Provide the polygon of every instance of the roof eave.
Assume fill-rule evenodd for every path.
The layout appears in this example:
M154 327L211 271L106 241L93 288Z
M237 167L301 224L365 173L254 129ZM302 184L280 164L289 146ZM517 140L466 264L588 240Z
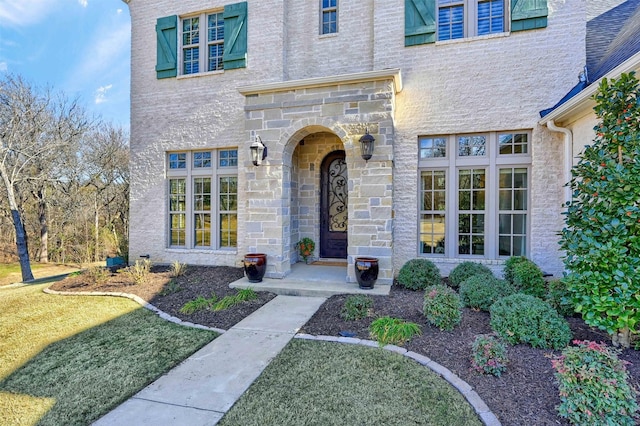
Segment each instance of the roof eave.
M567 101L543 117L538 123L545 126L548 121L563 122L588 108L591 109L596 104L593 100L593 96L597 91L601 81L605 78L609 79L618 77L623 73L627 73L633 71L640 72L640 52L638 52L599 79L588 86L583 90Z

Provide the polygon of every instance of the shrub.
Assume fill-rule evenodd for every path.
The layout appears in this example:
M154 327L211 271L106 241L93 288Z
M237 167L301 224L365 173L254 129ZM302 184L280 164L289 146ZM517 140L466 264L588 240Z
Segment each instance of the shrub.
M361 319L367 317L371 308L373 304L373 300L369 296L359 295L350 295L345 301L341 311L341 316L344 320L351 321Z
M170 271L171 276L175 278L181 276L185 274L187 269L187 265L185 263L181 263L178 261L174 261L171 266L171 273Z
M387 344L392 344L401 345L410 340L413 336L421 334L421 330L418 324L401 320L401 319L384 316L373 321L370 327L370 333L371 337L378 341L379 345L383 346Z
M93 281L98 285L105 284L108 280L110 276L110 272L106 269L99 266L95 266L88 269L86 273L89 279Z
M523 256L514 256L505 261L503 272L505 278L509 283L514 284L514 280L513 271L514 267L519 263L528 260Z
M568 419L570 423L578 425L635 425L634 414L639 409L635 398L637 393L628 382L628 374L623 362L619 360L615 351L603 344L586 341L573 341L577 346L568 347L563 351L561 356L554 358L552 362L559 388L561 403L557 408L560 416Z
M147 279L150 272L151 265L151 261L147 259L141 261L137 260L134 265L132 265L125 269L125 273L126 273L133 283L137 285L145 283Z
M477 275L493 275L492 271L486 266L482 264L468 261L465 261L456 266L451 272L449 276L449 285L454 288L458 288L461 283L472 276Z
M452 330L456 325L460 323L462 314L462 306L459 295L451 288L440 284L428 287L425 292L424 301L424 314L429 322L442 330Z
M543 273L535 263L526 259L514 265L513 270L513 285L521 292L535 297L544 298L546 294L546 283L543 277Z
M547 303L533 296L518 293L499 300L490 307L490 323L493 330L510 344L527 343L536 348L547 348L562 349L567 345L571 337L571 332L567 321L563 318Z
M439 270L433 262L427 259L421 258L408 260L400 270L397 280L398 284L408 289L415 290L422 290L429 286L441 284L442 280Z
M516 293L515 288L505 280L500 280L492 275L482 274L472 276L460 284L459 293L463 305L473 308L488 311L491 305L499 299Z
M472 368L478 372L487 374L491 374L498 377L506 370L508 360L506 347L504 343L492 335L480 335L476 337L472 347Z
M614 344L630 347L632 334L640 332L640 305L636 296L640 293L640 282L637 278L640 270L640 210L640 136L640 83L633 73L622 73L617 80L603 79L595 96L596 104L594 108L600 122L595 126L596 135L593 144L585 148L578 163L572 169L573 177L569 184L573 197L565 216L565 227L562 231L561 248L566 251L565 268L570 272L568 284L576 311L580 313L587 324L607 331L612 337Z
M574 314L574 307L571 301L571 296L566 283L562 280L551 280L548 285L548 290L546 300L559 314L566 317Z

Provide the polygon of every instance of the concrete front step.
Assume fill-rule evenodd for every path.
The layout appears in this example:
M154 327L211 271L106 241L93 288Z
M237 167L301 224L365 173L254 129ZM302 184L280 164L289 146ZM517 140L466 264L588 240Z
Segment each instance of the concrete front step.
M360 289L357 283L346 282L347 272L345 266L334 266L293 264L291 273L283 279L264 278L260 283L252 283L245 277L230 284L230 288L251 288L256 291L266 291L281 295L315 297L329 297L333 295L344 294L389 295L391 285L375 284L373 289L366 290Z

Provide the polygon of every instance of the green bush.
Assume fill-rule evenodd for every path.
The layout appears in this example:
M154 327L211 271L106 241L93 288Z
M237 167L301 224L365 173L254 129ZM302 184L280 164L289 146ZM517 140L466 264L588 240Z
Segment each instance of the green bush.
M492 335L480 335L476 337L472 346L472 368L478 372L487 374L491 374L500 377L503 372L506 371L508 359L507 356L507 349L504 343Z
M108 281L111 274L109 270L105 268L98 266L93 266L86 271L88 278L93 281L98 285L103 285Z
M449 285L454 288L458 288L461 283L472 276L477 275L493 275L492 271L486 266L482 264L468 261L465 261L456 266L451 272L449 276Z
M363 295L350 295L345 301L340 314L344 320L351 321L364 318L368 316L373 304L373 301L371 297Z
M576 346L569 347L562 351L562 355L552 360L552 365L556 371L555 375L559 388L561 403L557 408L560 416L567 419L572 424L584 426L635 425L634 415L639 409L635 398L637 393L628 383L629 377L623 362L619 360L615 351L605 345L587 341L575 341Z
M514 265L513 270L513 284L520 292L544 299L546 295L546 283L543 277L543 273L540 269L534 262L526 259Z
M459 293L463 305L472 308L488 311L491 305L499 299L516 293L515 288L505 280L501 280L491 275L481 274L472 276L460 284Z
M562 349L567 345L571 337L571 332L567 321L562 317L547 303L533 296L518 293L498 300L490 308L490 325L495 332L511 344L526 343L536 348L547 348Z
M574 314L574 308L571 299L571 295L568 289L568 287L564 280L551 280L548 285L548 290L546 300L559 314L566 317Z
M418 324L401 320L401 319L384 316L373 321L370 327L370 333L371 337L378 341L379 345L382 346L389 344L401 345L410 340L413 336L421 334L421 330Z
M439 270L434 263L427 259L422 258L418 258L407 261L400 270L397 280L398 284L408 289L415 290L422 290L429 286L441 284L442 280Z
M505 278L509 283L514 284L514 280L513 271L514 267L519 263L528 260L523 256L514 256L505 261L503 272Z
M460 323L462 314L462 305L459 295L451 288L441 284L428 287L425 291L423 311L425 316L430 323L442 330L451 330Z

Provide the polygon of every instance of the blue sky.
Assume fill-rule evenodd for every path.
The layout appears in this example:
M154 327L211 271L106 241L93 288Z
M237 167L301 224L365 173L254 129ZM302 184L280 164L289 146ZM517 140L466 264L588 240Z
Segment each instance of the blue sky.
M89 113L128 130L130 110L129 100L130 72L130 17L128 7L122 0L0 0L0 73L8 72L21 76L36 86L47 87L63 92L70 98L77 97Z

